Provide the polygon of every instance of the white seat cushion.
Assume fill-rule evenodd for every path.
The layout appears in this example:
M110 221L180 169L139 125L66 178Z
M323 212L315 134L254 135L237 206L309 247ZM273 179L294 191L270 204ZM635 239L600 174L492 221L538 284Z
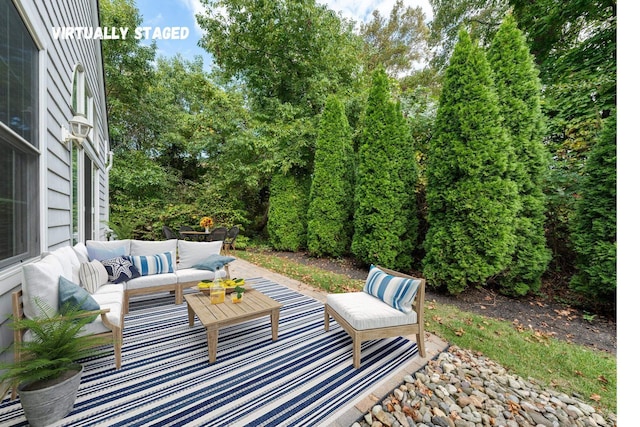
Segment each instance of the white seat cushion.
M417 323L417 315L414 310L406 313L395 309L379 299L364 292L350 292L352 293L332 294L327 295L326 303L331 307L353 327L358 330L362 330L404 325L413 324Z
M123 283L113 284L115 283L107 283L102 285L101 285L94 294L114 293L118 293L123 294L124 290L125 287Z
M175 273L168 273L166 274L161 274L142 276L129 280L125 284L125 288L128 290L146 288L157 286L171 285L177 283L177 277Z
M178 279L178 283L183 283L195 281L206 280L211 280L215 278L222 278L226 277L226 273L224 269L219 270L215 272L208 270L203 270L191 268L187 269L182 269L175 271Z
M102 309L108 309L110 310L106 315L109 322L120 327L123 327L120 323L122 307L122 302L104 302L114 296L107 294L103 294L101 295L95 295L94 297ZM86 335L108 332L111 331L102 323L101 316L98 316L94 321L83 328L82 335Z

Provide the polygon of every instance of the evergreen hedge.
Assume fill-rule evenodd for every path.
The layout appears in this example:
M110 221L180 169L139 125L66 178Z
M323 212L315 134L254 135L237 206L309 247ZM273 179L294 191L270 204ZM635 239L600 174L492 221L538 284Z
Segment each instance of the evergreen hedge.
M576 266L579 272L572 277L571 287L605 306L615 304L616 300L617 277L616 273L617 241L616 206L616 147L617 143L616 114L615 109L611 116L605 120L604 127L587 160L584 175L580 183L580 197L577 202L575 215L572 219L571 238L576 255Z
M414 154L406 137L407 132L394 104L390 100L388 79L383 69L379 68L373 72L372 84L366 106L358 155L354 204L354 233L351 249L356 258L362 262L376 264L395 269L407 268L411 261L412 242L405 241L411 236L407 233L411 226L407 215L411 215L415 218L415 212L408 211L411 196L406 193L405 173L413 177L416 169ZM410 155L415 162L410 166L407 161ZM413 204L415 207L415 193L413 193Z
M316 146L307 223L307 245L309 253L316 256L328 255L335 257L344 255L349 251L352 232L353 194L355 166L351 130L346 117L344 105L336 96L328 96L320 122Z
M509 162L513 155L508 136L502 125L499 106L489 64L484 53L470 38L467 32L461 31L443 80L443 87L432 140L426 146L426 200L428 208L427 221L428 228L425 240L424 276L430 284L437 287L446 286L450 293L461 293L469 284L482 285L503 271L509 264L514 248L514 223L517 204L517 187L510 178Z
M524 34L518 29L514 17L508 14L497 32L488 51L487 57L493 69L494 81L498 95L504 126L510 135L514 156L511 160L513 172L511 176L518 188L519 205L515 217L515 249L509 267L498 279L503 293L515 295L524 295L529 292L539 290L542 276L551 258L551 253L547 248L544 228L545 220L545 198L543 187L548 167L548 160L543 142L544 124L541 108L541 88L533 57L530 53Z
M308 180L304 178L299 178L292 173L285 174L279 171L271 179L267 229L269 236L269 240L274 249L285 251L298 251L306 246L306 216L308 204Z

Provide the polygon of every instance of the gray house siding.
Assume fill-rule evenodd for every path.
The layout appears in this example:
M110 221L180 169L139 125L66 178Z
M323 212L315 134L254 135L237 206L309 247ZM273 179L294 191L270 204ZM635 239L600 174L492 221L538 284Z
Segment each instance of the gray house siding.
M98 0L7 0L15 5L39 50L38 57L39 92L38 137L39 160L38 175L39 253L50 251L62 246L73 244L73 199L72 150L62 140L61 126L69 129L69 121L74 115L72 104L74 71L79 63L83 69L86 86L92 97L91 104L86 107L91 110L93 129L78 156L81 172L87 155L92 162L95 180L85 184L92 186L92 199L84 203L92 212L92 235L86 235L82 229L77 237L82 240L94 238L105 239L105 222L108 218L108 171L109 151L104 83L100 40L54 39L52 29L56 27L99 27L98 10ZM11 312L11 293L20 287L22 265L37 260L37 256L0 269L0 348L6 348L13 340L7 320ZM85 176L79 172L80 182Z

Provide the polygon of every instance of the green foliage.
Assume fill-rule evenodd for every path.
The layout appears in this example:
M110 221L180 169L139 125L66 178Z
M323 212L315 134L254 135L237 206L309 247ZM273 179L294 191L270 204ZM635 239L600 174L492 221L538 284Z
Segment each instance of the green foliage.
M43 382L57 378L67 371L77 369L78 360L100 353L96 347L108 343L110 339L93 335L81 335L82 329L95 319L95 315L74 306L66 306L65 314L57 313L37 298L35 302L42 314L36 318L12 319L11 327L16 330L29 329L34 339L16 344L16 350L21 353L20 361L6 362L0 363L0 370L5 370L0 375L0 380L9 387L16 387L22 383Z
M359 63L358 56L359 40L352 31L353 25L343 21L325 5L319 5L313 0L277 0L269 2L257 2L249 0L204 0L205 13L197 16L198 23L206 32L200 44L211 53L226 78L239 77L246 84L256 108L261 111L271 111L275 101L305 108L304 116L315 115L321 111L328 93L338 93L351 85Z
M123 205L130 201L156 201L170 199L179 180L156 162L141 151L132 151L122 151L114 157L113 169L110 174L110 190L113 203Z
M437 287L444 286L452 293L460 293L470 284L481 285L504 270L508 265L515 245L514 222L517 205L517 188L509 178L512 173L509 162L513 155L509 139L502 125L499 106L489 65L484 53L470 38L466 32L462 31L446 72L433 138L427 145L426 156L428 227L425 243L424 276L430 284Z
M309 185L306 179L298 177L291 173L287 174L277 173L272 177L270 190L271 190L268 214L268 230L270 243L276 250L297 251L306 246L306 217L308 206L308 197Z
M415 186L418 179L413 147L408 137L408 127L394 104L390 101L389 82L384 69L378 68L373 74L373 80L364 116L357 166L354 204L354 233L351 249L356 258L363 262L383 265L388 268L396 269L409 268L411 264L411 251L415 244L416 220Z
M428 37L428 30L426 20L426 16L421 7L405 7L402 0L396 1L388 17L384 17L379 10L375 10L370 19L366 22L361 30L361 35L364 41L364 51L367 58L367 68L370 72L381 66L386 70L387 74L396 78L411 71L415 63L419 63L424 60L426 41Z
M511 161L513 169L512 179L517 185L520 204L515 216L515 234L516 244L512 262L499 280L503 293L521 295L540 289L542 275L546 270L550 257L550 253L546 246L544 226L545 218L545 197L542 190L548 168L547 155L542 141L543 135L543 117L540 104L541 89L533 59L529 52L524 35L518 28L512 16L508 15L498 31L488 52L488 59L493 69L494 80L499 99L500 107L505 126L510 135L514 156Z
M103 40L101 44L104 62L106 98L109 121L109 134L112 148L139 148L151 138L158 122L155 118L158 111L157 104L147 103L146 94L154 76L152 63L155 58L156 43L146 46L131 36L121 40ZM142 20L134 0L104 0L99 2L101 25L108 27L126 27L132 30L142 24Z
M617 282L616 267L617 238L616 211L616 116L615 111L605 122L604 128L586 163L585 173L580 183L581 192L577 203L575 215L572 219L571 239L577 256L576 265L578 272L573 278L571 284L572 288L603 305L611 305L615 304Z
M329 96L320 123L316 145L315 162L309 199L307 231L307 246L311 255L321 255L340 256L347 253L350 246L352 229L354 173L355 162L350 129L342 102L335 96Z

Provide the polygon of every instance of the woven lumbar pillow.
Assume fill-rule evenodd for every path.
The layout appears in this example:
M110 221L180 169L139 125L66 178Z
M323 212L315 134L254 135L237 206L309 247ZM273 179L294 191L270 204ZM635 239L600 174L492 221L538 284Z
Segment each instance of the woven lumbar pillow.
M406 313L412 312L412 303L415 298L419 286L421 281L417 279L412 279L390 275L386 273L376 266L371 265L370 269L363 291L381 300L396 309Z

